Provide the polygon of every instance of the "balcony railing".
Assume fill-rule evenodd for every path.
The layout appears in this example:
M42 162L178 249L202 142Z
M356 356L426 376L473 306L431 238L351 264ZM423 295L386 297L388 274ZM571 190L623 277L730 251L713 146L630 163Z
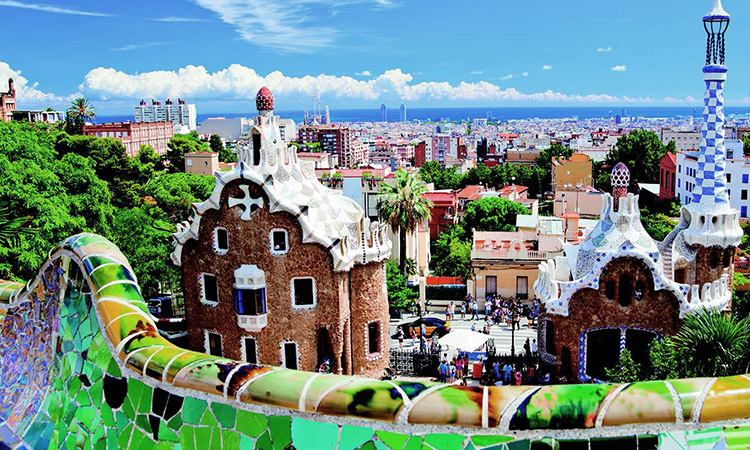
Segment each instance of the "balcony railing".
M244 329L249 332L258 332L267 326L267 314L263 314L261 315L237 315L237 320L238 326Z
M735 272L737 272L745 274L750 274L750 262L746 261L735 261L734 264L734 268Z
M499 260L524 260L545 261L549 259L553 259L557 256L562 256L564 252L538 251L523 250L519 251L499 250L472 250L471 255L471 259L486 259L490 260L494 259Z

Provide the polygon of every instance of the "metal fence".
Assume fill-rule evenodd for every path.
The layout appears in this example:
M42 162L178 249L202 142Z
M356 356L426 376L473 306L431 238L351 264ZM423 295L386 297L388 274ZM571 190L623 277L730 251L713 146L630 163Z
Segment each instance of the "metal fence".
M436 377L440 361L440 351L436 348L430 351L424 352L415 352L412 350L393 348L390 351L390 366L397 374L415 376L425 376Z

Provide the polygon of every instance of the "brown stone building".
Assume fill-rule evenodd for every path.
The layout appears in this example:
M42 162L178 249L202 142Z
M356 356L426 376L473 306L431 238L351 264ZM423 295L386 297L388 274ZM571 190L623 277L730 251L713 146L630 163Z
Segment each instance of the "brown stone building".
M731 262L735 246L741 234L736 221L737 214L716 221L723 225L698 232L702 237L691 234L691 224L701 223L700 217L693 218L685 206L681 222L663 242L657 243L646 232L641 224L637 196L627 193L629 175L624 165L618 163L613 172L613 195L604 194L600 221L581 244L564 244L565 255L540 264L538 279L534 287L542 305L538 333L540 355L543 361L556 366L557 374L571 380L587 381L606 379L605 368L613 368L618 362L622 350L627 348L636 362L647 362L648 347L652 340L675 334L682 327L682 317L701 309L720 311L731 307ZM718 208L713 214L720 216Z
M369 221L356 203L319 183L311 165L300 164L295 153L280 137L277 117L272 114L273 96L264 87L256 100L259 112L249 145L240 149L240 161L235 170L216 175L216 186L210 198L196 207L193 222L179 227L173 262L182 267L185 302L190 345L195 349L249 362L315 371L326 358L337 373L379 376L388 364L388 307L385 280L385 261L390 255L391 244L386 235L385 227Z
M16 105L15 98L16 92L14 87L14 83L12 77L8 81L9 88L7 92L0 92L0 121L13 121L13 113L16 109Z

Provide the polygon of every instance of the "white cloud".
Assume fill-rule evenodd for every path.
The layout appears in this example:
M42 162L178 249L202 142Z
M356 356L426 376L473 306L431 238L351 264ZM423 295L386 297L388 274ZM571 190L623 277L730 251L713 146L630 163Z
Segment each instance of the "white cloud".
M253 69L235 63L225 69L210 73L204 66L187 66L175 71L158 71L130 74L110 68L99 67L89 72L79 90L92 99L106 99L173 98L177 97L213 101L221 100L252 99L262 85L268 86L277 97L298 98L316 93L327 98L353 99L367 101L394 98L406 101L428 100L443 101L514 101L537 102L597 103L655 103L654 99L647 97L614 96L607 94L566 94L549 90L533 93L523 93L513 88L504 89L487 81L451 83L442 81L414 82L413 76L398 69L389 70L365 80L359 80L349 76L336 76L322 74L315 76L289 77L278 71L262 76Z
M514 75L510 74L509 74L507 75L506 75L502 77L501 76L501 80L509 80L514 78Z
M185 22L208 22L209 20L198 18L184 17L170 16L168 17L156 18L152 19L153 21L162 22L182 23Z
M470 74L475 75L480 75L484 73L483 71L479 70L475 71L470 72Z
M128 51L146 48L158 46L168 45L168 42L149 42L145 43L137 44L133 44L111 49L114 51Z
M625 65L618 65L612 67L611 70L617 72L623 72L627 71L627 66Z
M39 89L37 83L30 83L26 78L21 75L21 72L13 69L5 62L0 62L0 91L7 91L8 86L5 84L9 78L13 78L16 91L16 96L17 108L21 110L25 109L40 108L44 108L48 106L63 106L70 99L57 96L51 93L45 92Z
M597 50L596 51L601 53L602 52L610 52L612 51L612 47L610 46L605 48L603 47L597 48Z
M530 72L526 71L522 73L522 75L523 77L527 77L529 73Z
M365 70L360 72L355 73L356 76L368 76L366 77L372 76L372 74L369 70Z
M552 70L553 66L551 65L543 65L542 68L542 70Z
M26 3L10 0L0 0L0 6L13 7L26 9L45 12L54 13L85 16L104 17L112 17L111 14L100 13L56 7L58 6Z
M321 24L319 17L310 13L311 8L326 8L331 9L345 5L358 4L371 4L381 8L394 6L391 0L287 0L283 2L263 0L192 0L198 5L213 12L223 21L235 27L241 38L257 45L289 52L307 53L332 45L337 39L340 30L332 26Z

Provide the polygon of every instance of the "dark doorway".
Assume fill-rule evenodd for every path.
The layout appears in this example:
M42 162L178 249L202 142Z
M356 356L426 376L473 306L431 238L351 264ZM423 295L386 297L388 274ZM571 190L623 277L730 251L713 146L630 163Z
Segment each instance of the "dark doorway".
M210 355L222 357L223 356L222 351L222 339L220 334L209 332L208 335L208 352Z
M325 328L321 328L316 331L317 353L317 365L316 370L322 364L325 359L328 359L329 363L332 368L335 366L334 353L331 339L329 331Z
M245 357L245 361L252 364L258 364L257 357L257 342L255 338L244 338Z
M293 342L284 343L284 359L285 367L289 369L298 369L297 344Z
M626 307L630 305L632 301L632 295L633 291L632 280L630 276L626 274L622 274L619 279L618 288L618 302L621 306Z
M253 165L259 165L261 157L260 158L261 152L261 135L258 133L252 133L253 161Z
M546 352L550 355L556 356L557 354L555 343L555 334L554 323L550 320L546 320L545 325L545 338L546 340L545 344Z
M563 346L561 352L561 357L560 355L561 363L561 375L567 378L569 382L573 379L571 359L571 354L570 350L567 346Z
M620 351L620 342L621 330L618 328L606 328L587 332L586 347L586 375L601 380L606 380L606 375L605 368L614 368L619 363Z
M685 284L686 280L686 269L684 268L680 268L675 270L674 275L674 280L676 283Z
M634 329L627 329L625 335L626 339L625 344L626 348L630 351L634 362L641 364L642 367L650 363L649 352L649 347L652 341L656 338L656 334L650 331Z

